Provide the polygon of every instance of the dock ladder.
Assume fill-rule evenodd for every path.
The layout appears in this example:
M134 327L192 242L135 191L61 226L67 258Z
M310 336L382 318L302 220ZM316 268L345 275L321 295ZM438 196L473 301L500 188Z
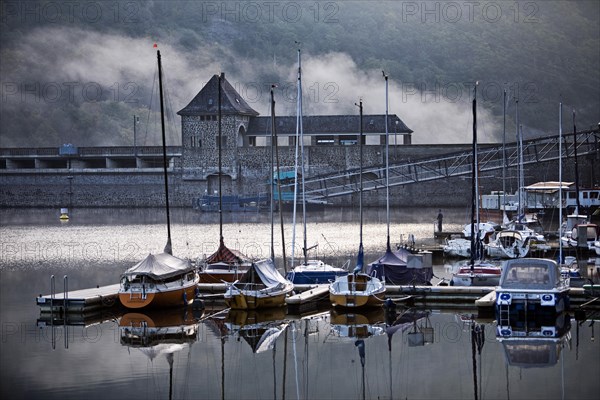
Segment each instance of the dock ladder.
M510 305L508 304L498 304L498 308L499 316L498 314L499 322L499 326L502 327L509 327L510 325Z

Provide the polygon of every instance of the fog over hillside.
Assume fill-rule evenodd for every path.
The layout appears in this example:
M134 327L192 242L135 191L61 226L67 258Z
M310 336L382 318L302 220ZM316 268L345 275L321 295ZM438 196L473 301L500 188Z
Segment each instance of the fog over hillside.
M413 143L442 143L469 142L472 121L470 104L474 82L478 80L478 123L481 142L502 141L503 89L507 90L507 140L515 138L515 98L519 98L519 115L527 136L557 133L559 100L565 103L564 130L571 131L570 110L576 109L578 130L588 128L600 122L600 3L594 1L494 2L396 2L194 2L177 1L65 2L2 2L0 54L0 138L2 147L29 146L56 146L67 142L80 146L133 144L133 115L139 116L138 144L159 144L159 122L156 101L157 75L155 42L162 53L168 99L170 144L180 143L180 119L175 113L186 105L213 75L222 72L249 104L263 115L268 115L269 87L276 82L277 115L295 115L297 49L301 48L305 115L358 113L355 103L362 98L366 113L381 114L385 113L385 90L382 69L390 76L389 112L398 114L414 132Z

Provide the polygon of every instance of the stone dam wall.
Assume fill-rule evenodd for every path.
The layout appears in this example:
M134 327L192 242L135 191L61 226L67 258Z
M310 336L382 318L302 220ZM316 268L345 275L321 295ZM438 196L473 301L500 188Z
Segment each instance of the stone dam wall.
M151 167L131 168L116 167L98 168L80 168L74 161L69 168L43 168L53 163L35 162L36 168L11 167L11 163L5 160L0 169L0 207L164 207L164 181L162 168ZM461 207L469 204L471 193L471 178L462 176L390 188L390 204L394 207ZM235 157L236 163L230 163L222 169L225 175L222 185L224 195L232 194L249 195L267 193L270 164L269 148L240 148ZM206 193L214 194L218 187L215 168L185 167L178 156L173 156L169 170L170 203L176 207L191 207L197 199ZM311 176L339 172L358 167L358 154L355 146L333 146L329 147L310 147L305 154L305 159L309 166L306 176ZM390 149L390 164L468 150L469 145L405 145ZM525 176L525 185L541 181L558 180L558 161L550 161L526 167ZM580 186L591 186L598 183L598 173L593 170L598 161L596 156L586 156L579 159ZM480 178L480 194L502 189L502 170L483 173ZM383 165L385 146L364 146L364 166ZM363 206L386 206L386 191L383 187L378 190L363 192ZM330 203L337 206L358 206L358 194L329 198ZM280 166L287 167L293 165L294 149L290 147L279 149ZM515 168L508 168L506 187L508 192L516 192L517 172ZM573 162L563 162L563 181L574 181ZM130 163L119 162L115 165L129 165Z

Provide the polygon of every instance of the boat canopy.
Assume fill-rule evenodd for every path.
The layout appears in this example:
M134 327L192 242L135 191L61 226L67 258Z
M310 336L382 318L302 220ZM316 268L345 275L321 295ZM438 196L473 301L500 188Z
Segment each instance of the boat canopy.
M241 253L235 250L230 249L225 245L223 240L221 240L218 250L207 258L206 261L207 264L225 263L226 264L241 264L245 263L250 262L250 259L245 256Z
M387 250L385 254L375 261L369 264L367 270L367 274L381 279L385 278L386 282L398 285L403 285L413 283L427 285L433 276L432 268L410 268L408 264L409 257L411 254L408 250L401 248L396 251Z
M241 283L257 283L262 282L265 286L270 287L277 286L275 285L290 283L277 270L271 259L264 259L253 263L247 273L240 280Z
M507 261L503 269L500 285L501 289L517 289L528 290L535 289L548 290L557 287L561 278L560 272L557 264L554 260L540 259L515 259Z
M165 279L183 274L188 271L192 271L193 267L187 261L173 256L167 253L150 254L143 260L139 262L127 270L123 275L124 276L132 278L138 276L147 276L155 280Z

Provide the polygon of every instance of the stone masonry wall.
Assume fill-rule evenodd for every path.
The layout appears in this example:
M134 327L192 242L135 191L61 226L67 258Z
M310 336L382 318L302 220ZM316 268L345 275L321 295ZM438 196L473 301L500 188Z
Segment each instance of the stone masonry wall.
M164 207L164 184L162 168L146 169L58 169L0 170L0 207L64 207L70 204L74 207ZM466 205L470 202L471 188L471 177L456 177L446 179L390 188L392 206L422 206L445 207ZM248 195L267 192L270 167L270 149L266 147L237 148L237 162L230 170L237 170L232 179L228 179L223 193ZM306 159L310 166L307 176L336 172L358 167L358 147L354 146L306 147ZM208 180L199 175L190 175L187 168L182 168L177 161L169 173L170 197L172 206L188 207L208 190ZM390 152L390 160L407 160L456 151L459 146L420 146L398 146ZM527 167L525 174L526 185L541 181L558 180L558 164L554 161ZM593 155L579 159L580 185L589 187L598 184L598 176L594 169L595 160ZM480 174L480 193L485 194L495 190L502 190L502 170ZM365 165L382 164L384 159L383 146L364 146ZM385 206L385 187L379 190L364 193L364 205ZM293 166L294 149L282 147L280 151L280 166ZM512 193L516 190L516 168L507 170L506 190ZM355 195L330 199L333 204L345 206L359 204ZM571 160L563 161L563 180L574 181L574 168ZM69 197L70 185L72 193Z

